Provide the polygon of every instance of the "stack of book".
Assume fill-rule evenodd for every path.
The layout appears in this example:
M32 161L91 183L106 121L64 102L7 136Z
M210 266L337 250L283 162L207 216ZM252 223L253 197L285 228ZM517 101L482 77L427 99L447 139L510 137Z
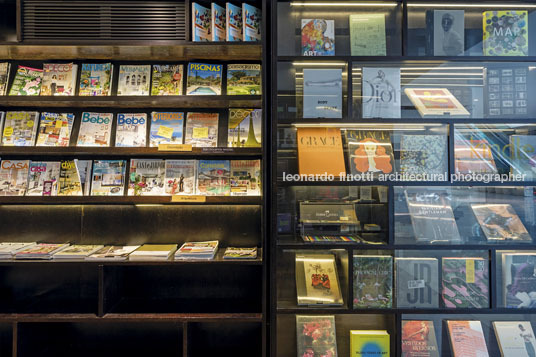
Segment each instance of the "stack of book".
M83 260L90 255L94 253L103 247L103 245L72 245L67 248L53 255L53 260Z
M0 260L9 260L13 258L17 253L33 245L35 245L35 242L29 243L27 242L25 243L5 242L0 244Z
M106 261L119 261L126 260L131 253L140 247L138 244L133 246L105 246L95 252L86 258L87 260Z
M60 251L69 247L69 243L61 244L54 244L41 243L32 245L20 251L15 254L15 259L39 259L48 260L52 259L52 256Z
M145 244L129 255L129 261L165 260L169 260L177 250L177 245L175 244L164 245L156 244Z
M176 253L174 258L177 260L213 260L218 248L218 241L206 241L204 242L190 242L184 243Z
M256 259L257 257L257 247L243 248L228 247L225 251L223 258L224 259Z

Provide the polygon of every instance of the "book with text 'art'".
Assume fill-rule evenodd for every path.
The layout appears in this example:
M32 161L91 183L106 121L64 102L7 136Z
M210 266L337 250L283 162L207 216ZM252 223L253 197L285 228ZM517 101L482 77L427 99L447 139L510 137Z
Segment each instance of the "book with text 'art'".
M442 297L445 307L452 308L489 308L490 304L489 297L489 281L488 260L481 258L456 258L444 257L442 260Z
M236 42L237 41L242 41L243 37L243 27L242 8L227 2L226 5L226 41Z
M58 63L45 63L43 66L43 78L40 95L43 96L71 96L75 95L77 80L77 73L78 65L71 63L60 64Z
M396 275L397 307L402 308L437 308L439 305L438 292L438 260L434 258L395 258L396 268Z
M447 325L450 338L450 341L453 357L489 357L486 343L482 328L481 321L447 320Z
M196 174L197 164L196 160L165 160L165 193L168 195L191 195L195 194L196 184Z
M229 109L228 130L228 147L261 147L262 139L262 109Z
M129 255L128 260L133 261L150 261L169 260L177 250L177 244L165 244L167 245L159 244L144 244Z
M536 302L534 298L536 295L536 253L530 252L500 252L502 264L502 290L504 298L503 306L510 308L532 308L536 307Z
M256 42L261 41L261 22L262 18L261 14L261 10L247 3L242 3L243 27L243 41L252 41Z
M507 10L505 11L484 11L482 15L483 23L483 48L484 56L528 56L529 52L529 36L528 21L529 23L528 11L518 10Z
M175 260L210 260L214 259L218 249L219 241L215 240L216 241L192 242L187 242L182 245L176 252L174 256Z
M227 67L227 95L261 95L261 64L229 64Z
M88 256L94 253L104 247L101 245L81 245L75 244L68 247L54 254L52 258L55 260L84 260Z
M532 181L536 179L536 135L510 135L510 159L511 173L517 175L525 175L524 180L527 181Z
M428 10L426 13L427 30L427 54L431 56L459 56L464 54L465 46L465 41L464 37L465 31L465 14L464 10Z
M67 147L70 143L70 138L74 120L74 114L70 113L56 113L42 112L40 120L37 139L36 146L48 146Z
M9 260L13 259L16 254L17 253L27 248L36 244L35 242L4 242L0 243L0 260Z
M218 127L219 113L200 113L188 112L185 126L184 143L186 144L190 144L194 147L218 147Z
M0 163L0 196L24 196L27 190L27 186L30 160L2 160Z
M317 305L328 305L339 306L343 305L343 300L340 288L335 258L334 254L301 254L297 253L295 259L295 273L297 293L297 301L298 305L314 306Z
M186 95L222 95L222 72L223 64L192 63L188 63L187 86Z
M225 35L226 37L226 12L225 8L213 2L211 5L211 40L215 42L220 42L226 40Z
M29 167L27 196L54 196L58 195L61 162L57 161L32 161Z
M192 38L192 42L212 41L211 26L211 9L203 6L198 3L192 2L191 8Z
M400 172L404 174L415 175L426 175L426 181L436 181L433 175L446 175L448 171L448 160L447 139L447 135L402 135L400 143Z
M127 260L129 255L141 246L137 245L133 245L131 246L105 246L87 257L86 260L101 261L120 261Z
M80 176L77 165L77 160L62 160L60 166L59 187L58 196L83 196L84 194L82 187Z
M353 14L349 16L350 26L350 33L351 55L354 56L386 56L386 43L385 20L385 14L381 13L375 14L369 13L367 14Z
M364 67L362 70L362 110L363 118L401 118L401 79L400 68L394 68L384 67L380 68Z
M130 164L130 168L128 190L128 196L160 196L165 195L165 160L157 159L131 159Z
M9 94L11 96L37 96L40 94L42 82L43 70L19 65L16 72Z
M375 357L377 356L390 357L390 337L388 332L384 330L350 330L350 357Z
M147 127L147 114L143 113L119 113L117 116L117 122L115 146L118 147L146 147Z
M250 247L252 248L246 247L242 248L234 247L227 247L224 254L223 259L256 259L257 257L257 247Z
M15 111L8 111L5 116L5 120L3 129L2 142L2 146L33 146L36 139L39 117L39 113L37 112Z
M440 357L436 337L433 321L425 320L402 320L402 357Z
M128 95L137 96L145 96L149 95L150 87L151 69L151 65L121 65L119 71L119 77L118 82L117 95L130 96Z
M8 62L0 62L0 96L2 96L6 95L8 87L11 64Z
M353 305L354 309L359 308L391 308L393 296L392 286L393 268L393 258L390 256L375 256L353 255L354 293L354 298Z
M335 56L335 24L334 20L316 19L301 19L301 40L302 56Z
M297 357L322 356L337 357L337 344L336 331L335 316L318 316L296 315L297 347L298 352Z
M159 65L154 64L152 69L151 96L166 96L183 95L183 65L173 65L171 64Z
M473 136L468 137L455 133L455 172L458 174L469 174L473 173L478 174L494 174L498 172L492 149L487 139Z
M261 196L261 160L231 160L230 186L231 196Z
M528 242L532 242L532 239L516 212L510 204L471 204L472 210L488 242L495 242L514 241L518 243Z
M110 146L110 141L113 119L113 113L105 113L83 112L77 142L77 146L88 147L98 147L100 146L105 147Z
M122 196L124 192L125 178L126 164L126 160L94 160L93 165L92 175L91 196Z
M494 331L501 351L501 357L530 357L536 355L536 341L530 321L494 321L493 324Z
M113 65L110 63L106 63L90 64L84 63L81 70L79 94L81 96L107 96L111 95L111 91L113 70Z
M393 172L394 160L390 134L389 131L363 130L346 130L346 138L348 150L348 164L351 175L362 174L366 174L370 173L374 179L380 174L389 174Z
M303 70L303 118L342 118L342 100L343 96L342 93L343 89L342 82L342 69L303 69Z
M79 177L82 191L84 196L90 196L90 190L92 178L91 171L92 173L92 160L75 160L76 165L78 172Z
M471 114L465 108L449 90L445 88L406 88L404 92L416 108L421 116L423 118L431 116L467 117Z
M161 144L165 143L176 144L183 144L183 136L184 112L151 112L150 141L150 147L157 147Z
M299 174L312 175L322 175L324 174L337 176L342 175L346 175L346 170L344 160L344 156L340 128L324 128L320 127L310 128L303 128L299 127L297 131L298 153Z
M198 160L197 177L197 184L196 193L200 195L213 196L230 196L230 164L229 160Z
M69 247L68 243L63 244L59 244L37 243L39 244L32 245L25 249L20 251L15 254L15 259L37 259L48 260L53 258L53 255Z
M512 64L506 65L503 64L488 66L484 69L485 77L485 99L484 103L487 117L494 118L499 118L503 117L512 118L527 118L529 111L530 102L528 95L528 90L531 86L529 73L530 69L527 65Z

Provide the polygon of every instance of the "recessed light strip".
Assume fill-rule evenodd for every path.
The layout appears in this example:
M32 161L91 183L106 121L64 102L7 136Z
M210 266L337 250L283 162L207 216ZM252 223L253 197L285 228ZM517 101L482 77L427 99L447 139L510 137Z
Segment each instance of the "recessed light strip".
M509 4L508 5L500 4L463 4L441 3L408 3L407 6L410 7L424 7L428 8L439 7L445 7L468 8L505 8L503 9L520 8L522 9L527 8L536 8L536 5L524 4L517 4L513 5Z
M353 2L291 2L290 5L293 6L302 6L307 7L314 6L349 7L347 6L354 7L394 7L399 4L395 2L384 2L386 3L378 2L359 2L361 3Z

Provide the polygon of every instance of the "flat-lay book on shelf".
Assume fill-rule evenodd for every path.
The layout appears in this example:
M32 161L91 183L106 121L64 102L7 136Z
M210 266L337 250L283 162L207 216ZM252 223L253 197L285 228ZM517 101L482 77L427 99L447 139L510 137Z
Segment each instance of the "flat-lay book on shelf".
M153 261L170 260L173 256L178 248L177 244L144 244L129 255L128 259L131 261Z
M17 253L28 248L28 247L32 246L36 244L35 242L3 242L1 243L0 244L0 260L10 260L14 258Z
M344 303L341 293L335 260L335 256L331 254L298 254L297 252L295 259L296 268L295 269L297 294L298 305L315 306L313 305L340 306Z
M337 357L337 344L335 318L333 315L327 316L318 316L296 315L297 350L297 356L324 356Z
M183 244L176 252L174 256L175 260L210 260L214 259L218 249L219 241L207 241L203 242L188 242Z
M89 256L103 248L103 245L70 245L70 246L53 255L53 260L85 260Z
M37 243L39 244L32 245L22 250L18 251L15 255L15 259L29 259L48 260L52 259L53 255L69 247L69 244L65 243L61 244Z
M105 246L86 257L87 260L94 261L123 261L128 259L129 254L130 254L140 247L140 245L123 246L119 246L113 245L115 246Z
M433 321L427 320L403 320L402 324L401 341L402 357L440 357Z
M240 247L242 248L234 247L227 247L224 253L223 259L256 259L257 257L258 252L257 251L257 247L251 247L253 248L245 247Z

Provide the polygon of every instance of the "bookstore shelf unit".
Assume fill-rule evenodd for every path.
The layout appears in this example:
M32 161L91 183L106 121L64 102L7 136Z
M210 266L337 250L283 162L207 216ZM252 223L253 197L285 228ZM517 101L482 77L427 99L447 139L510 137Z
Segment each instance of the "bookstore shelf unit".
M162 355L191 357L213 355L266 356L267 298L266 202L263 188L263 196L209 196L199 200L175 200L169 196L126 196L107 196L53 197L0 197L0 218L1 242L32 241L54 243L117 245L176 244L192 241L219 240L220 249L213 261L141 261L103 262L81 261L1 261L0 269L0 356L137 356ZM266 160L268 128L264 109L262 122L263 148L227 148L228 109L232 108L265 109L265 95L222 95L139 97L115 95L118 70L120 64L183 64L186 73L188 62L219 63L249 63L262 64L262 76L266 78L265 59L267 55L265 42L192 42L190 31L191 1L74 1L69 3L28 0L8 0L0 4L0 62L11 62L11 81L17 65L40 66L44 63L96 63L113 62L115 71L111 97L26 97L0 96L0 111L70 112L76 114L70 144L66 147L0 147L0 159L55 160L72 159L133 159L261 160L262 183L268 175ZM149 113L157 111L208 112L220 114L218 148L193 148L189 151L164 151L152 147L134 148L114 147L113 135L110 147L76 147L81 112L85 111L119 113ZM114 10L126 5L131 7L130 17L157 12L153 26L167 31L163 22L171 20L176 31L168 36L149 30L139 35L147 19L129 23L126 32L100 32L100 37L80 35L70 21L63 30L57 29L49 33L38 33L29 17L35 7L75 13L88 6L88 15L104 27ZM258 258L251 260L223 260L223 251L229 247L258 247ZM267 0L246 1L262 10L262 32L265 33ZM173 16L160 16L165 9L173 9ZM196 1L210 8L211 1ZM95 18L95 9L103 10ZM226 82L224 69L222 89Z
M535 176L520 165L515 152L524 151L528 161L534 152L519 141L536 134L536 106L530 98L536 87L536 31L529 27L524 43L529 50L519 55L501 55L483 47L483 13L491 11L524 11L527 22L536 23L536 6L533 1L483 1L479 2L406 0L388 1L286 1L273 1L271 24L272 67L271 98L272 122L272 196L270 258L271 356L304 356L329 355L330 337L315 343L314 328L302 321L316 321L317 332L329 336L335 327L338 356L359 355L351 346L350 330L387 330L391 356L403 356L403 324L411 320L428 321L427 328L434 328L438 356L453 356L447 320L480 321L489 356L500 356L500 347L492 323L500 321L528 321L536 329L536 311L529 299L522 304L519 293L536 292L533 272L528 273L527 287L512 293L514 273L521 263L534 267L532 257L536 251ZM375 138L374 151L379 145L389 149L372 154L390 157L390 165L384 171L376 160L380 174L410 172L411 150L416 151L423 162L435 157L442 167L422 163L426 171L446 173L433 179L378 178L361 181L341 180L338 175L299 180L299 174L319 174L332 171L354 174L369 170L359 162L359 155L372 156L365 148L358 153L360 139ZM391 306L359 306L356 285L365 256L390 257L392 286ZM471 291L478 301L454 306L444 295L448 258L456 258L467 266L479 264L483 277L478 289ZM473 163L481 166L480 172L503 174L522 172L528 175L523 180L462 180L468 169L464 150L480 151ZM444 89L460 103L434 113L415 105L420 98L437 94L417 92L420 87L430 90ZM430 273L435 284L419 274L403 277L406 258L424 261L435 258L438 271ZM462 48L453 54L455 44L439 45L443 19L462 27L451 27L460 33ZM371 99L398 94L396 105L368 105ZM325 237L358 236L360 243L341 239L337 242L319 241ZM498 222L493 233L489 228L498 217L515 219L518 231L506 221ZM419 149L418 135L435 136L440 148L430 139ZM425 288L408 285L403 292L397 283L422 281ZM418 303L405 301L404 296L415 290ZM327 286L311 274L318 273L331 284ZM421 292L435 285L428 297ZM497 226L508 229L501 235ZM336 284L342 301L337 301ZM426 307L428 299L436 301Z

